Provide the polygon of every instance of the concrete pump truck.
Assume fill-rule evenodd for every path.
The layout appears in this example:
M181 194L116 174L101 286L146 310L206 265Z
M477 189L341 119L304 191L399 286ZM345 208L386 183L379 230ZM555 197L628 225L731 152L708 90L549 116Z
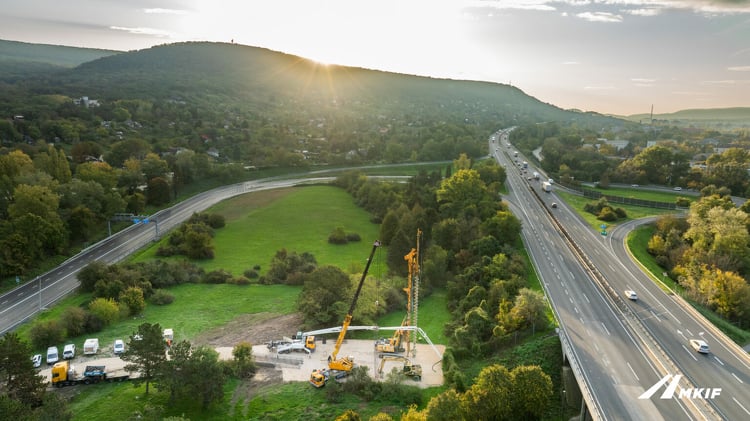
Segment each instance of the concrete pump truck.
M376 251L380 244L379 240L374 243L361 278L354 295L348 312L344 319L343 324L332 353L328 358L328 368L313 371L309 380L310 384L317 388L323 387L330 378L339 379L347 376L351 371L354 365L353 357L349 356L338 358L338 354L351 321L353 312L366 277Z

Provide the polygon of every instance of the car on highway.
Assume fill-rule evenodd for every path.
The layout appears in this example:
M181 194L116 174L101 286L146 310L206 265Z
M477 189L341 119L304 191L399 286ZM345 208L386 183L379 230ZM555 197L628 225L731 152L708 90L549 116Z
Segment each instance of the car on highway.
M33 362L33 367L36 368L40 367L42 363L42 355L40 354L36 354L31 357L32 364Z
M674 187L674 189L672 190L677 191L681 191L682 189L682 187L677 186L679 187Z
M556 202L552 202L551 204L551 208L557 208L558 206Z
M700 353L707 354L709 353L709 348L708 344L704 341L699 339L692 339L689 341L692 348L696 351Z
M639 300L636 292L632 290L626 290L624 291L627 298L633 301Z
M639 184L631 184L631 187L636 188L640 187Z

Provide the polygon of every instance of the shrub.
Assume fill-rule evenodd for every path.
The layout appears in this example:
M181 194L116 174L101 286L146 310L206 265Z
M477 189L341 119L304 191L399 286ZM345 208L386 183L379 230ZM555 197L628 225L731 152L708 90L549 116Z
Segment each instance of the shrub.
M247 277L243 276L239 276L237 277L233 277L227 280L226 283L236 285L249 285L250 281Z
M261 270L261 266L259 265L254 265L253 268L255 271L259 271Z
M85 333L87 311L79 307L68 307L62 314L60 320L61 324L65 329L68 336L74 337Z
M217 214L209 214L207 222L209 226L215 229L222 228L225 226L225 220L224 216Z
M361 240L361 238L359 234L355 233L347 233L346 236L347 241L352 242L360 242Z
M119 317L120 310L118 305L112 298L97 298L89 304L89 311L93 314L100 318L104 325L108 325L117 320Z
M256 372L257 368L252 352L252 345L247 342L241 342L233 348L232 352L233 358L233 374L239 378L249 378Z
M56 320L47 320L49 321L40 322L32 326L29 334L33 346L38 349L45 349L58 343L63 341L65 337L65 328Z
M143 292L140 288L136 287L130 287L121 292L119 296L120 303L127 307L129 317L130 316L134 316L139 314L145 309L146 305Z
M105 324L103 320L97 315L90 312L86 312L85 326L84 329L87 334L99 332L104 328Z
M244 276L249 279L255 279L259 277L259 273L254 269L248 269L243 272L243 274Z
M347 237L345 232L342 227L338 227L329 235L328 240L328 242L332 244L346 244L347 242Z
M233 277L231 273L223 269L219 269L206 273L203 279L203 283L214 284L220 284L227 283Z
M161 246L157 249L156 254L156 256L163 257L167 257L179 254L179 249L175 246L171 245L167 245L165 246Z
M150 303L157 305L164 305L171 304L174 300L174 296L167 291L162 289L156 289L150 299Z

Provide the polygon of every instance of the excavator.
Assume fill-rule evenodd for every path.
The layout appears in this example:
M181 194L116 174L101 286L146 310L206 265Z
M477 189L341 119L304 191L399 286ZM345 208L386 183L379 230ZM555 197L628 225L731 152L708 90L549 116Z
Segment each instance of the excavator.
M404 363L402 370L402 372L405 376L410 377L416 381L420 381L422 374L422 369L421 365L417 364L412 364L411 360L403 355L395 354L380 354L381 361L378 370L378 374L382 377L384 368L386 361L403 361Z
M352 356L338 358L338 354L351 321L353 312L374 256L376 250L382 244L376 240L374 243L361 278L354 295L348 312L344 319L342 326L332 353L328 358L328 368L320 370L313 371L309 380L310 384L317 388L323 387L331 376L337 379L347 376L351 371L354 365L354 360Z

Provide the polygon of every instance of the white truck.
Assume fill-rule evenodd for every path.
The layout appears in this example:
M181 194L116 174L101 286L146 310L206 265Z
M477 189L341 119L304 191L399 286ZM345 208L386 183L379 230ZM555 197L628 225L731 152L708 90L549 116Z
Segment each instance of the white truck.
M99 343L98 338L90 338L85 340L84 345L84 355L93 355L98 353L99 347Z
M533 175L534 179L539 180L540 178L540 173L535 171L534 173L533 171Z
M552 184L547 181L543 181L545 182L542 182L542 190L545 192L550 193L552 190Z

